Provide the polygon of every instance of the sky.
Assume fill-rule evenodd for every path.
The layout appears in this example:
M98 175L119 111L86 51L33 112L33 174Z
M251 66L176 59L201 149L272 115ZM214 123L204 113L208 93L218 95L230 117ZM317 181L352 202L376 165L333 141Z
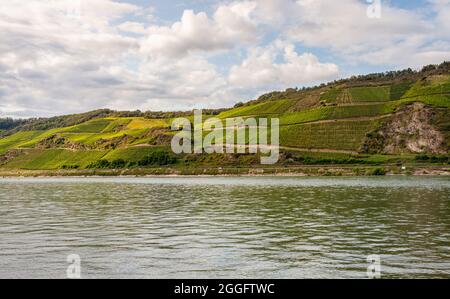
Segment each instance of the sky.
M119 110L166 111L229 107L238 102L251 100L266 92L294 87L310 86L353 75L407 68L419 69L423 65L440 63L450 59L450 0L242 0L153 0L1 0L0 5L0 117L42 117L83 112L103 108Z

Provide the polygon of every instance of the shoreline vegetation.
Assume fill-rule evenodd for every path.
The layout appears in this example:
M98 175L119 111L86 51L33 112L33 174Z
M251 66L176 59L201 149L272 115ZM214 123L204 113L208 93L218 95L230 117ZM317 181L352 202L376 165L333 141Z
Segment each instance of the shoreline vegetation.
M406 176L450 176L450 166L416 166L408 167L388 166L378 167L361 165L345 166L336 166L317 165L313 166L291 167L259 167L223 168L219 167L197 168L170 168L166 167L156 168L113 169L59 170L10 170L0 169L0 178L53 177L138 177L165 176L171 176L175 177L182 176L247 176L276 176L309 177L352 177L385 176L397 175Z

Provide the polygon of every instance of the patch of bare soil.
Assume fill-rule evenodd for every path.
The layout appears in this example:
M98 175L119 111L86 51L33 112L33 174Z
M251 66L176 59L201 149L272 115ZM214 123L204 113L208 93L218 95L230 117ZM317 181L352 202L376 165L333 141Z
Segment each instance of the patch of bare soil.
M313 108L320 107L320 94L310 94L296 101L294 105L288 110L291 112L297 112Z
M126 135L116 137L111 139L100 139L95 142L93 148L97 149L106 150L111 150L119 148L127 147L130 144L136 140L136 138L132 136L128 135L124 134Z

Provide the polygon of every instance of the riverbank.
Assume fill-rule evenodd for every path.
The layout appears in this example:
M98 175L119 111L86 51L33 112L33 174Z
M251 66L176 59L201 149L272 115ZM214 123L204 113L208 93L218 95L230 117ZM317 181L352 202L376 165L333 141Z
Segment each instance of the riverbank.
M411 167L387 166L368 166L354 165L352 166L308 166L286 167L260 168L251 168L247 167L237 168L222 168L218 167L210 168L137 168L127 169L75 170L30 170L0 169L0 177L105 177L130 176L134 177L145 176L315 176L319 177L328 176L381 176L386 175L443 176L450 176L450 166L415 166Z

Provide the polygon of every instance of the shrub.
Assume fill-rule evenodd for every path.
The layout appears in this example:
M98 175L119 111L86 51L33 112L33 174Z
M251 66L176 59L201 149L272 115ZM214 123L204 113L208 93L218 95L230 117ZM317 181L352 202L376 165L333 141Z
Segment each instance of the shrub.
M64 169L68 169L66 170L73 169L78 169L81 167L78 165L64 165L60 168Z
M244 106L244 103L240 102L236 104L235 104L234 108L239 108Z
M387 172L386 171L384 168L377 168L373 170L371 174L371 175L378 176L382 176L386 175Z
M430 159L432 163L447 163L449 161L449 157L442 155L438 156L432 156Z
M420 154L422 155L417 155L415 158L416 161L422 162L441 163L448 163L449 161L449 156L443 155L433 156L429 156L425 154Z
M137 163L133 162L128 162L123 159L116 159L111 162L108 161L108 160L102 159L88 165L87 168L90 169L117 169L134 166Z
M131 168L132 167L136 166L138 163L133 161L131 161L127 163L127 167Z
M422 155L417 155L415 158L416 161L427 161L431 158L429 156L425 154L420 154Z
M151 153L149 155L138 162L139 167L140 166L160 166L173 164L177 161L176 160L175 158L169 155L169 153L162 151L159 151Z
M110 164L110 167L114 169L124 168L127 164L127 162L125 160L121 159L115 159L117 160L113 160Z
M330 164L339 165L363 164L370 164L366 161L361 159L349 158L341 159L335 158L337 159L327 158L319 158L307 157L303 157L299 156L301 157L295 157L294 160L303 164L308 165L326 165Z
M96 162L92 163L87 166L87 168L94 169L103 169L110 168L111 163L108 160L102 159Z

